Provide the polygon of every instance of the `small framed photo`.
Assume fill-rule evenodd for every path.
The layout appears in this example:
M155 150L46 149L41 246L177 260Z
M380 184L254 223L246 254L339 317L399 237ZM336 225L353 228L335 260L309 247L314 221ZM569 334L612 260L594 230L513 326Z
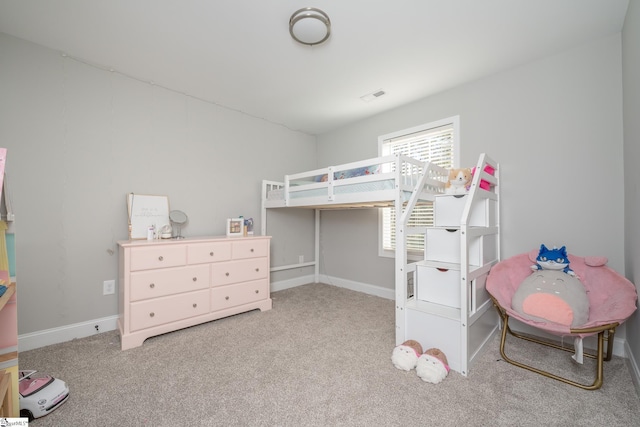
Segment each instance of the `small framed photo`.
M244 232L244 218L228 218L227 221L226 233L228 237L238 237L243 236Z

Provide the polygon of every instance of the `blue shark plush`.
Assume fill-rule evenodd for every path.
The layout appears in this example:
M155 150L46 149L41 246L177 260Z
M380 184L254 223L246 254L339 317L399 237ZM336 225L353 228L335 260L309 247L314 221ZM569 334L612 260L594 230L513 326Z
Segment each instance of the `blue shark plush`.
M559 249L556 247L549 249L543 244L542 244L538 255L536 259L536 264L531 266L532 271L545 270L560 270L572 276L576 276L574 272L569 266L569 261L565 246L563 246Z

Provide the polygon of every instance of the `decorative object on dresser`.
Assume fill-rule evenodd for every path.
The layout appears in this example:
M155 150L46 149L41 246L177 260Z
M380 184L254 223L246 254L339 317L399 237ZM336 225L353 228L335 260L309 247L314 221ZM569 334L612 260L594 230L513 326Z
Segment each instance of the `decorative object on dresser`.
M270 262L270 236L255 236L241 239L231 239L224 237L189 238L180 240L119 241L119 311L118 328L120 333L122 350L140 346L146 338L229 316L257 309L264 311L271 309L269 268Z
M147 234L150 227L153 227L154 231L160 231L165 225L170 225L169 212L169 200L167 196L148 195L129 193L127 195L128 225L129 239L143 239L147 238Z
M241 218L228 218L227 220L226 233L228 237L239 237L244 235L244 218L240 217Z
M249 236L254 235L254 222L253 218L248 218L244 220L245 234L245 235Z
M172 210L169 214L169 218L172 224L175 224L177 227L176 235L172 237L175 239L183 239L184 237L181 233L181 229L183 225L187 223L188 219L187 215L183 211L177 210Z

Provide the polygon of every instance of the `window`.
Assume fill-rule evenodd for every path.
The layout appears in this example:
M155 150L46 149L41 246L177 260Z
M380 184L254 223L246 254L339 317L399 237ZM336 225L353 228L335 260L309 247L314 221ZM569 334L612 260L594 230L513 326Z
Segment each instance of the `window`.
M458 151L459 129L459 116L450 118L385 135L379 137L379 152L381 156L400 153L424 161L431 161L442 167L449 168L457 167L457 160L455 156ZM393 256L395 248L395 208L381 208L379 214L379 255L384 256ZM417 227L429 226L433 224L433 208L431 204L416 207L409 221L409 225ZM422 255L424 248L424 235L408 235L407 240L407 247L410 255Z

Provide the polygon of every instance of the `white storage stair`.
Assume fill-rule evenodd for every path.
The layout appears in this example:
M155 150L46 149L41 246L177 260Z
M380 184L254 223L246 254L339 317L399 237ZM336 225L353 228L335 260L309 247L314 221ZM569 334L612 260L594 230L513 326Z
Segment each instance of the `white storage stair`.
M448 359L450 368L466 376L471 365L498 328L498 319L485 288L486 278L490 269L500 259L499 216L499 165L483 153L478 161L470 190L466 195L451 195L441 194L434 197L434 226L425 228L425 260L413 263L407 262L406 241L407 234L415 234L416 230L408 230L407 222L413 208L409 203L397 220L396 279L396 339L397 345L411 338L420 342L425 350L434 347L443 351Z

